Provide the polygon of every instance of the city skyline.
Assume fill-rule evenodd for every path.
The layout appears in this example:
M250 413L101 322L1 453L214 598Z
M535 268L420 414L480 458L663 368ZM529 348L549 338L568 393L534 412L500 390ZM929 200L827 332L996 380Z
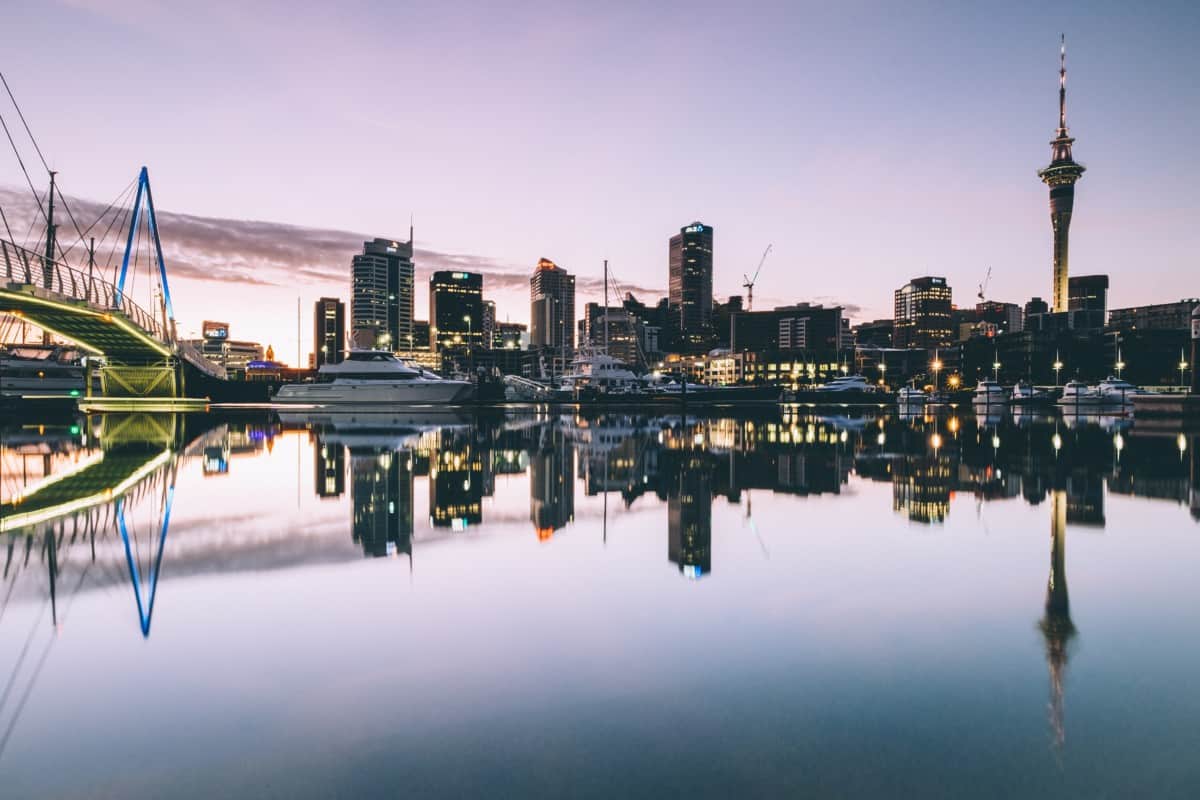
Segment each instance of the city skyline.
M1071 128L1083 145L1078 157L1092 167L1073 226L1072 273L1111 275L1114 307L1164 302L1196 294L1188 279L1198 237L1186 223L1196 205L1187 190L1198 167L1173 163L1170 182L1145 181L1155 169L1162 132L1187 140L1200 128L1196 89L1171 79L1198 66L1179 18L1197 13L1186 5L1091 17L1070 4L1049 13L1019 10L999 19L959 11L935 26L932 11L915 10L904 49L854 13L766 9L739 29L765 35L761 48L708 62L669 47L680 60L652 81L695 86L717 115L704 131L664 119L626 67L603 73L592 61L556 82L533 81L524 62L487 79L483 55L468 57L456 72L432 72L414 93L419 110L444 111L453 101L480 96L468 79L509 89L513 110L488 118L495 137L510 146L500 160L492 140L406 138L385 148L373 125L396 137L386 108L374 110L364 144L350 157L337 143L354 141L348 121L332 114L320 133L331 140L334 165L286 159L312 139L292 124L275 153L265 154L262 112L272 109L282 124L294 119L252 88L229 94L200 121L196 104L227 86L231 64L209 77L179 82L165 97L171 115L148 113L139 99L120 94L138 128L120 115L96 115L94 88L66 80L63 64L15 58L5 72L67 194L103 203L145 162L155 177L167 255L183 329L196 329L220 301L237 337L272 343L282 359L295 360L295 295L307 311L322 294L348 298L344 264L366 238L396 236L414 213L418 227L416 308L424 308L423 283L436 268L480 271L500 317L525 322L522 286L539 257L550 257L580 277L580 304L598 299L602 260L647 303L666 293L665 237L694 218L722 228L714 253L714 297L742 294L741 279L768 241L776 246L756 289L757 308L806 301L843 304L855 322L889 316L890 293L912 275L945 275L962 305L992 266L989 297L1021 304L1031 296L1050 297L1051 234L1045 222L1045 189L1035 177L1055 128L1059 32L1065 29L1071 50ZM94 41L81 41L81 57L181 22L167 11L135 21L126 6L77 4L13 20L17 56L51 23L95 30ZM491 44L502 52L556 32L577 43L601 36L620 51L665 33L665 19L648 12L649 32L635 30L630 12L555 12L532 26L532 9L521 9L504 27L515 39ZM201 44L230 51L249 77L279 77L237 38L196 22L184 47L106 61L100 72L116 82L158 59L150 86L188 70ZM327 32L334 59L317 85L334 107L378 84L376 74L355 83L343 56L350 40L340 22ZM585 112L569 104L557 148L536 137L518 147L513 137L565 95L601 88L598 106ZM212 138L175 134L176 115L207 131L235 110L247 112L246 123ZM443 175L468 175L476 191L450 199L416 154L436 160ZM238 18L246 34L262 30L266 18L218 4L216 19ZM805 21L826 30L828 42L801 39L784 49L781 31L798 32ZM8 163L0 174L6 210L20 194L21 175ZM263 52L290 64L296 47L272 35L262 41ZM63 105L97 117L85 137L63 119ZM294 253L261 247L265 230L291 232ZM722 16L685 23L685 31L711 41ZM462 23L423 11L412 25L451 30ZM296 23L303 39L315 35L313 9L301 9ZM547 57L571 63L564 45L554 44ZM228 293L229 281L251 284L253 292ZM332 261L325 255L343 241L355 243ZM738 89L754 85L757 94L738 105ZM362 187L389 186L386 202ZM938 190L948 164L958 178ZM100 163L90 155L97 145L112 154ZM610 143L627 124L629 143ZM225 179L212 165L237 165ZM514 186L514 168L530 177ZM836 75L814 68L838 64Z

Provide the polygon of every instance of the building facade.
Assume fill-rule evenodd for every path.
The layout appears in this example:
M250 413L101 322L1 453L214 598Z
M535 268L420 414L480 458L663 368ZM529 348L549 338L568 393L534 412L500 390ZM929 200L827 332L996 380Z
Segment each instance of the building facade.
M848 343L843 340L848 334L841 307L828 307L804 303L779 307L768 311L751 311L734 313L731 318L731 348L734 352L797 351L809 351L823 353L835 353Z
M683 228L669 240L669 291L668 300L673 324L678 334L680 348L688 352L707 351L712 335L713 228L697 221Z
M429 289L430 315L430 344L433 351L481 349L483 340L484 302L482 296L483 276L477 273L454 271L437 271L431 275Z
M899 348L931 348L948 346L952 340L951 318L952 314L952 291L944 277L925 276L914 279L894 292L893 345Z
M1157 329L1188 330L1193 310L1200 307L1200 299L1194 298L1171 303L1156 304L1112 310L1107 323L1110 328L1122 330L1143 329Z
M551 353L553 370L557 375L574 354L576 329L575 316L575 277L549 259L544 258L539 260L530 281L531 292L530 348L548 349Z
M1099 329L1104 327L1107 316L1107 297L1109 282L1108 275L1075 276L1068 279L1068 309L1071 319L1071 328L1076 329Z
M313 366L319 369L324 363L334 364L343 361L346 344L345 305L340 299L324 297L316 301L314 311L314 348Z
M351 336L355 347L366 349L382 349L396 351L407 348L412 334L414 274L412 232L410 228L410 240L406 242L378 238L364 243L363 252L352 258Z

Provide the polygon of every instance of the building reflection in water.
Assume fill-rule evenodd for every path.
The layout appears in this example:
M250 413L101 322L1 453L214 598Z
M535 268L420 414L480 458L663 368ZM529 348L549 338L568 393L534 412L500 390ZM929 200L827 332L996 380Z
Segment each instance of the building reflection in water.
M431 458L429 483L431 527L450 528L457 531L482 522L482 499L485 495L485 465L480 449L473 445L469 433L445 428L439 433L437 446ZM490 478L490 468L486 474Z
M1076 634L1076 629L1071 619L1065 567L1065 544L1069 502L1066 492L1055 491L1051 493L1051 561L1047 584L1044 616L1038 625L1045 639L1045 648L1050 684L1049 717L1056 747L1061 747L1065 741L1064 708L1064 683L1070 645Z
M345 447L339 443L326 441L315 435L313 439L314 451L314 494L322 498L338 498L345 492Z
M688 578L698 578L711 573L713 479L711 466L701 451L683 451L668 493L668 559Z
M361 545L365 556L379 557L403 553L412 557L413 513L413 481L411 456L407 450L394 450L389 448L356 445L349 447L353 512L352 517L352 540Z
M539 539L547 540L557 531L569 525L574 520L574 500L575 448L558 425L549 425L542 428L538 443L529 459L530 481L530 518Z

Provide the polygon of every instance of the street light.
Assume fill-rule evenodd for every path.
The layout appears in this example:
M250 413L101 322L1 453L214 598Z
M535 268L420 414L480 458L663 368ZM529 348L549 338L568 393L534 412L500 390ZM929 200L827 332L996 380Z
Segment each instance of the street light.
M1181 351L1181 355L1178 367L1180 375L1179 384L1182 388L1184 381L1184 374L1189 365L1185 358L1182 349Z
M473 350L474 350L472 340L472 321L470 315L463 315L462 320L467 323L467 339L466 343L468 351L470 372L474 375Z
M940 389L939 373L943 366L943 362L938 358L936 356L931 365L932 370L934 374L934 390L937 391Z
M1056 360L1053 362L1052 367L1054 369L1056 377L1055 380L1056 389L1059 385L1060 379L1060 373L1063 367L1063 362L1059 358L1057 351L1056 352Z
M879 384L882 386L886 385L885 382L886 364L882 360L878 366L880 374Z
M994 373L994 380L998 381L998 372L1002 364L998 361L994 361L992 365Z

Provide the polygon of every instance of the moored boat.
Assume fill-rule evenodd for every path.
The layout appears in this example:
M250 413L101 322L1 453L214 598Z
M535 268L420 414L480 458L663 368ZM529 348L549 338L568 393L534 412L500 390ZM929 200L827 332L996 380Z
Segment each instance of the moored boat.
M467 381L446 379L421 367L403 362L388 351L355 351L348 352L345 360L339 363L321 365L316 382L284 384L272 399L276 403L350 406L363 405L448 404L470 400L473 396L473 385Z

